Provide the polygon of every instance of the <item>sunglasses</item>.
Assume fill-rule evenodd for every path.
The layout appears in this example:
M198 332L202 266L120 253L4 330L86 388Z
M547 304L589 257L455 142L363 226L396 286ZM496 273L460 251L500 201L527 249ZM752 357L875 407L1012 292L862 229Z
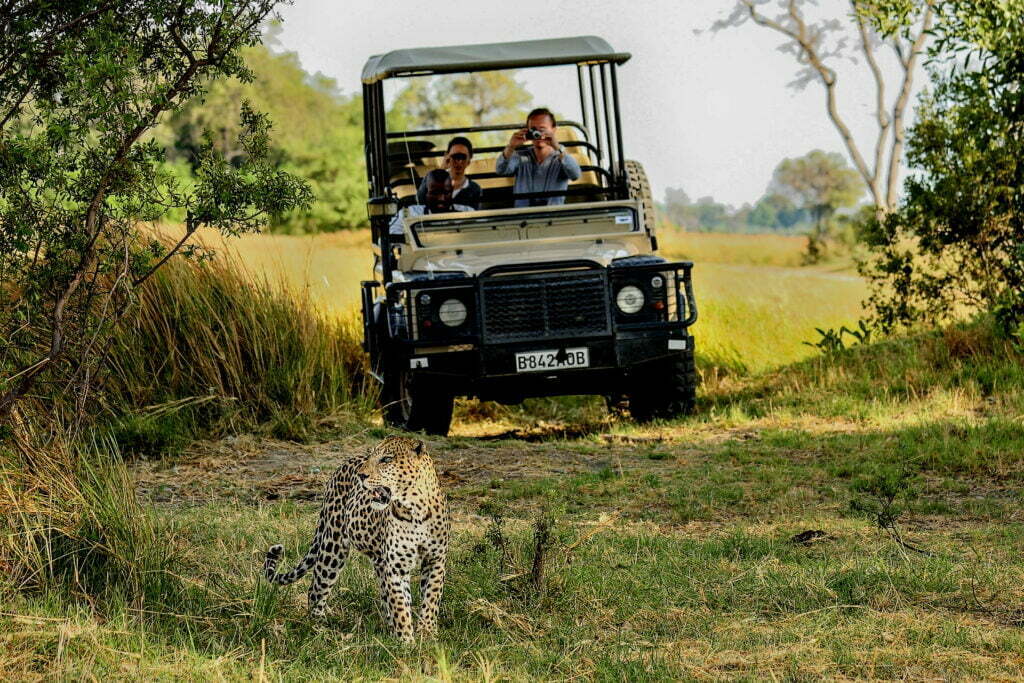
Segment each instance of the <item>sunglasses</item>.
M465 161L469 159L469 155L462 153L455 153L449 155L449 159L456 161Z

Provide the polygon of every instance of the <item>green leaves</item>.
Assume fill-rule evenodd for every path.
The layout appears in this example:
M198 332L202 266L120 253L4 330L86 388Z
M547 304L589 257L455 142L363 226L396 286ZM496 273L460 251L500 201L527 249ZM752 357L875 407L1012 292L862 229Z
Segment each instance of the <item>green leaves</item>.
M238 141L241 133L241 102L249 101L253 109L268 112L274 124L274 145L266 159L279 169L306 179L316 201L306 208L294 208L270 219L270 230L281 232L314 232L361 227L366 224L365 202L366 194L360 97L342 95L335 81L319 75L310 75L303 70L294 53L278 53L257 45L239 52L252 76L251 82L239 77L210 82L202 98L196 98L167 118L154 133L168 148L169 159L192 174L198 165L200 151L204 144L203 130L211 131L214 148L233 165L240 163L245 153Z
M837 330L833 328L815 328L820 337L818 341L813 343L805 341L802 344L819 349L824 355L833 355L848 348L846 339L847 335L854 340L853 345L865 345L871 343L872 329L864 320L858 320L857 329L851 329L844 325Z
M67 0L59 3L14 2L0 9L0 91L0 294L12 302L0 308L0 339L11 340L0 349L0 416L44 373L52 373L57 386L85 395L102 353L104 337L133 304L134 288L175 253L198 254L186 245L188 235L206 224L229 234L259 229L272 217L312 204L308 185L271 162L270 119L243 106L237 137L245 158L233 165L210 143L203 150L197 182L186 182L166 164L164 147L150 134L163 117L180 109L219 77L251 78L238 51L259 42L261 24L272 14L274 0ZM188 217L186 239L177 244L156 246L141 224L178 216Z
M240 163L236 166L229 163L215 148L212 137L208 136L199 151L199 162L195 172L196 182L194 193L187 205L189 217L187 221L190 230L202 224L218 227L223 233L233 235L257 229L271 217L277 217L292 209L308 208L314 201L309 186L303 181L277 168L270 158L269 132L271 124L267 116L253 110L246 102L241 109L239 143L241 147Z
M912 26L918 19L924 3L913 0L856 0L853 4L855 12L871 26L881 36L887 38L895 36L906 37Z

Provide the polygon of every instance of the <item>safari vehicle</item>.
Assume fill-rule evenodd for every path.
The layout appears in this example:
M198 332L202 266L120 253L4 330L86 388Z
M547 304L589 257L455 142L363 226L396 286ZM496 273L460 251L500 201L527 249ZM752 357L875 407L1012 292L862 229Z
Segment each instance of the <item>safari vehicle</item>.
M591 36L503 43L400 50L369 58L362 72L369 215L376 258L376 279L362 282L364 340L388 425L445 435L450 427L454 397L465 396L514 404L528 397L582 394L604 395L614 405L626 404L634 419L667 418L692 411L695 398L694 340L689 330L698 317L691 284L692 262L669 262L658 256L651 191L641 165L623 155L617 70L631 55L614 51L605 40ZM480 211L408 216L403 208L415 203L418 183L445 155L444 138L454 135L482 138L522 128L522 120L500 125L427 130L387 130L383 83L389 78L575 64L582 121L558 120L559 142L580 164L583 174L564 191L513 195L514 178L495 174L495 157L505 146L478 145L467 173L483 188ZM512 209L515 199L565 195L565 204ZM402 237L390 235L389 224L401 213Z

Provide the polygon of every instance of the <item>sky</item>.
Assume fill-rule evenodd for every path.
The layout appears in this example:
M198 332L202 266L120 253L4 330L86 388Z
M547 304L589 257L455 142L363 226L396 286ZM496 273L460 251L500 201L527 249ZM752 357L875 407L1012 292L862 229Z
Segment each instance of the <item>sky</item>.
M714 32L707 29L717 20L727 18L735 4L730 0L582 0L498 2L451 0L442 3L402 0L354 3L333 0L297 0L281 9L283 24L278 48L296 52L305 70L334 78L345 93L359 92L361 68L370 55L402 48L496 42L594 34L605 38L616 51L630 52L633 58L619 69L619 79L625 155L644 164L658 200L667 187L683 188L693 200L706 196L737 207L762 197L775 167L783 158L800 156L814 149L847 153L825 111L825 88L816 80L800 91L789 87L799 68L793 55L778 51L784 37L751 23ZM872 159L876 136L874 83L864 61L835 60L839 105L866 159ZM576 105L574 68L519 71L538 105L550 105L557 113ZM850 5L844 0L820 0L814 16L844 17ZM882 68L889 77L888 99L895 97L899 69L894 59L881 51ZM765 11L775 14L776 0L769 0ZM917 85L926 80L918 73Z

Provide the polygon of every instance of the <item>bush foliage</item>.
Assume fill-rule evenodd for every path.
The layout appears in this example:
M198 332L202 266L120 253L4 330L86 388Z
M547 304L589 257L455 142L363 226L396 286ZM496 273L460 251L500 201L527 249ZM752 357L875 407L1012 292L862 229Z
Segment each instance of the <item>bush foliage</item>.
M885 328L922 321L935 323L953 319L967 310L994 311L1007 328L1016 328L1024 317L1024 170L1024 32L1020 3L988 0L981 2L952 2L942 4L930 61L932 88L922 99L916 124L909 131L907 154L915 172L907 179L902 207L882 222L872 222L864 235L874 254L861 268L873 283L871 302L877 321Z

